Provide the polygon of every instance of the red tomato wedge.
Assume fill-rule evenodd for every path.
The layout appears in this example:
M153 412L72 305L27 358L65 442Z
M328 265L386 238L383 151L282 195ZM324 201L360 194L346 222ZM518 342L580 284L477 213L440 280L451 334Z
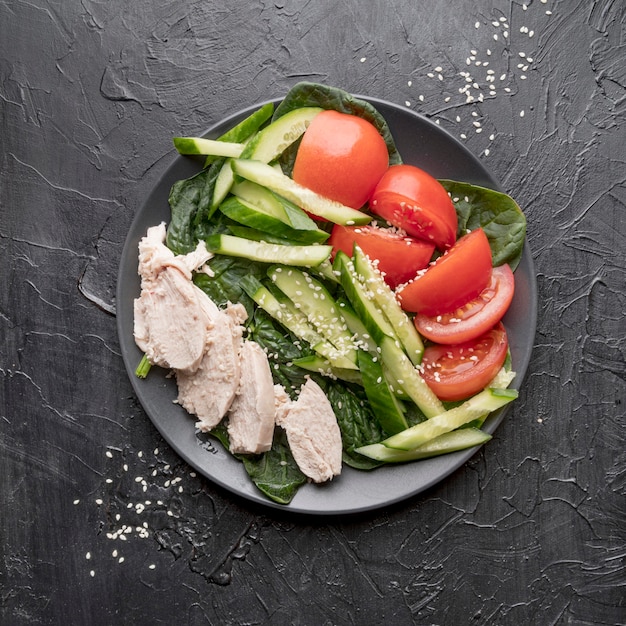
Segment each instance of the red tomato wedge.
M479 228L462 237L445 253L414 279L399 288L396 293L404 311L421 313L430 316L451 312L478 296L488 284L492 269L492 257L489 242L483 230Z
M458 224L457 214L451 199L444 187L431 175L415 166L403 164L391 166L377 184L370 202L371 211L386 220L391 224L405 230L408 234L433 243L438 249L445 250L455 243Z
M508 339L503 324L499 324L476 339L464 343L446 346L440 345L431 345L425 349L422 360L423 378L435 394L443 401L454 401L463 400L479 392L487 386L503 365L506 358L508 347Z
M294 181L312 190L321 195L358 210L367 203L376 185L387 169L389 160L388 151L385 141L373 124L359 116L341 113L333 110L326 110L316 115L303 135L295 160L292 175Z
M381 228L373 225L361 226L350 226L334 225L328 243L333 246L333 254L340 250L352 257L355 242L371 260L377 261L379 270L383 273L385 281L392 289L415 276L417 272L427 267L434 252L434 245L411 237L405 236L393 230Z
M481 335L497 324L502 318L508 309L513 298L515 285L513 273L508 265L503 265L493 269L489 283L477 298L471 300L452 312L434 316L427 316L423 314L417 314L414 319L415 326L420 334L431 341L441 344L456 344L471 340Z

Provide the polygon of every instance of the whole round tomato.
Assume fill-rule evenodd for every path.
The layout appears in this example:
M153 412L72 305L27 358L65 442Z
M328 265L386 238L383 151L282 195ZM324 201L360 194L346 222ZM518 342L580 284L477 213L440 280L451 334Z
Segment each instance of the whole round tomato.
M500 370L506 358L508 347L508 339L503 324L499 324L476 339L459 344L445 346L436 344L428 346L424 352L422 360L423 378L438 398L443 401L456 401L468 398L484 389Z
M508 264L493 268L489 283L475 299L471 300L452 312L434 316L428 316L420 313L415 316L414 323L419 333L428 340L441 344L456 344L471 340L481 335L500 321L508 309L514 294L514 276Z
M483 230L479 228L460 238L454 245L423 272L418 274L413 280L400 287L396 292L402 308L406 311L432 316L451 312L478 296L487 285L491 276L492 258L489 242Z
M340 249L349 256L352 256L355 242L371 260L377 262L377 266L383 275L386 283L393 289L416 275L417 272L427 266L434 252L434 245L399 233L395 230L380 228L374 225L358 226L350 226L334 225L328 242L333 248L333 253Z
M456 239L458 220L455 208L449 195L440 182L426 172L412 165L403 164L390 166L376 186L370 202L370 210L393 225L401 228L411 235L433 243L439 250L444 250L452 246Z
M387 146L383 138L373 124L359 116L341 113L333 110L326 110L315 116L303 136L297 153L292 174L293 180L321 195L356 209L360 209L369 199L376 185L387 169L389 160Z

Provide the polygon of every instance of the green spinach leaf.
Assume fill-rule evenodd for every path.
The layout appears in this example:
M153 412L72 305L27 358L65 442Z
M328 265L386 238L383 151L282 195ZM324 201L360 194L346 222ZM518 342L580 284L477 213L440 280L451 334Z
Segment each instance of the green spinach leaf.
M459 236L470 230L482 227L490 242L492 253L493 265L497 266L508 263L513 271L521 260L526 230L526 218L517 203L507 194L467 183L448 180L441 180L442 185L450 193L456 208L459 220L458 229Z

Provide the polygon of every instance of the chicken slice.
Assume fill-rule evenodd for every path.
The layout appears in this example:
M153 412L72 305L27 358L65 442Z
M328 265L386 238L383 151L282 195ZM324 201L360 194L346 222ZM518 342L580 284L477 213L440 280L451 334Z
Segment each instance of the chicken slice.
M241 372L239 387L228 414L228 430L230 442L230 451L234 454L258 454L271 449L275 422L274 385L271 370L267 356L263 349L256 343L252 341L244 341L240 354Z
M144 352L151 363L166 368L193 370L198 367L203 355L207 331L206 323L196 289L191 281L191 271L197 266L204 264L211 256L203 242L189 255L176 255L164 245L165 235L165 224L149 228L139 244L139 273L141 277L141 293L134 303L134 334L137 345Z
M340 430L335 415L328 399L317 383L309 378L302 388L296 401L288 403L282 402L279 393L277 397L277 423L285 429L292 454L300 470L314 482L319 483L329 480L341 473L342 451L342 443Z
M183 370L176 370L178 389L178 402L189 412L198 417L197 428L203 432L208 432L218 424L230 408L239 385L240 377L240 356L243 328L236 320L241 314L238 305L229 305L225 311L220 310L200 289L194 286L199 293L198 298L207 321L207 330L204 354L197 369L193 371Z

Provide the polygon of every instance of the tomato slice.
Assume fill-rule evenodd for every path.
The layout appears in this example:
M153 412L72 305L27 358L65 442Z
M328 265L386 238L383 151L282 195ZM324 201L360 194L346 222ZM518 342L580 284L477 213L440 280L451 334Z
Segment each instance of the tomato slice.
M388 168L389 156L386 142L373 124L361 117L332 110L325 110L314 117L303 136L297 152L292 174L293 180L319 194L353 208L359 209L367 203L376 185Z
M424 352L422 362L424 380L441 401L456 401L468 398L484 389L496 375L503 365L506 358L508 347L508 339L503 324L499 324L474 340L458 344L445 346L436 344L428 346Z
M434 316L429 316L422 314L417 314L414 319L415 326L422 336L436 343L443 344L455 344L465 342L480 336L500 321L510 306L514 293L514 277L513 273L508 265L502 265L492 270L490 282L476 299L471 300L452 312Z
M422 273L417 275L413 280L398 288L396 294L404 311L422 313L426 315L433 316L454 311L464 304L477 297L487 285L491 276L492 258L489 242L483 230L479 228L458 239L453 247L441 256Z
M434 243L438 249L445 250L455 243L458 224L457 214L451 199L444 187L433 177L423 170L411 165L404 164L391 166L377 184L370 202L370 210L393 225L401 228L411 235Z
M340 250L352 257L355 242L370 259L377 262L379 270L383 273L386 283L393 289L416 275L418 271L427 267L434 252L435 245L403 235L394 230L381 228L374 225L360 226L350 226L334 225L328 243L333 246L333 254Z

